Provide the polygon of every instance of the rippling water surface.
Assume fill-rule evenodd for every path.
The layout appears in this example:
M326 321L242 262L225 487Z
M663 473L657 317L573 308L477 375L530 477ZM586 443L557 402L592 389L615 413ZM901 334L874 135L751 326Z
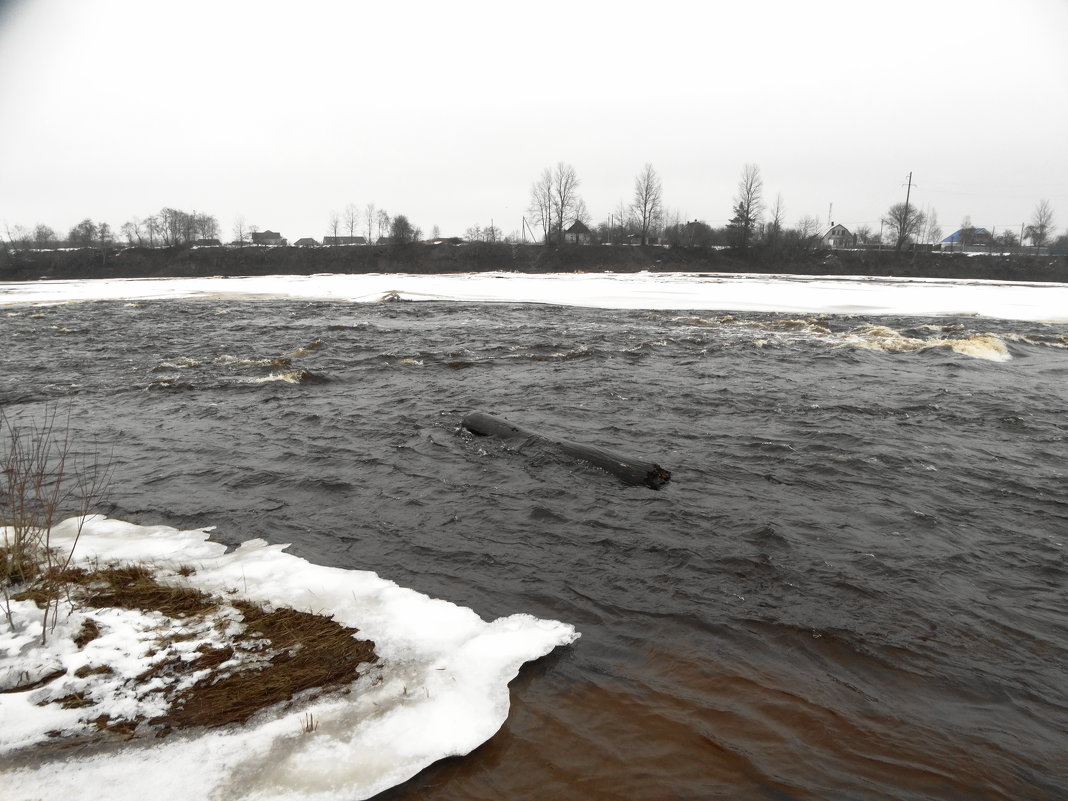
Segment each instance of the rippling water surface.
M200 300L7 308L0 322L4 350L0 398L8 415L40 415L48 404L72 397L72 429L113 456L116 470L109 514L139 523L216 527L214 538L229 544L261 536L317 563L371 570L417 590L472 607L486 619L522 611L575 623L583 636L574 646L526 668L513 685L513 709L502 732L470 756L438 764L386 795L389 799L618 798L837 799L1060 799L1068 797L1068 570L1065 563L1068 327L971 319L902 319L592 310L518 304L281 302ZM457 429L464 413L478 409L541 432L660 462L674 477L662 491L630 486L539 444L477 439Z

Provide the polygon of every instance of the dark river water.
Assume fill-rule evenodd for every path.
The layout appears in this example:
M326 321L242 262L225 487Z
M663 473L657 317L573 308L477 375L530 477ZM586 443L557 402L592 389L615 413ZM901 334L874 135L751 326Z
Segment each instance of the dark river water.
M593 310L517 304L174 300L10 307L0 312L0 401L10 417L40 416L49 404L71 409L73 434L113 458L115 473L107 514L138 523L215 528L213 538L229 544L260 536L316 563L367 570L491 618L524 611L576 624L582 639L525 668L512 684L512 711L501 732L471 755L438 763L382 799L1068 799L1068 499L1068 326L983 320L838 317L791 319L781 315ZM490 412L529 429L658 462L674 475L661 491L631 486L540 443L477 438L458 430L462 416L473 409Z

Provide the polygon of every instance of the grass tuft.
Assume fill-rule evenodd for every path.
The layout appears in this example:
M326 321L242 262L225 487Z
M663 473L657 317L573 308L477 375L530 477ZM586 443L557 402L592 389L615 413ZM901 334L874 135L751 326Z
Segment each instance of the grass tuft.
M242 614L247 629L235 642L235 648L260 656L246 667L221 676L213 675L201 680L181 693L175 700L169 713L151 722L175 727L202 726L212 727L245 722L257 712L308 691L327 692L350 683L357 678L359 666L377 661L373 643L354 638L356 631L321 616L284 608L269 612L252 604L238 601L234 605Z
M102 632L99 626L94 620L87 617L84 621L79 631L75 636L73 640L76 646L80 649L84 648L88 643L98 638Z
M206 614L217 608L219 602L206 594L188 587L162 585L158 582L151 570L141 565L106 566L91 574L86 574L81 583L86 587L85 605L91 608L113 607L145 611L157 611L169 617L188 617Z

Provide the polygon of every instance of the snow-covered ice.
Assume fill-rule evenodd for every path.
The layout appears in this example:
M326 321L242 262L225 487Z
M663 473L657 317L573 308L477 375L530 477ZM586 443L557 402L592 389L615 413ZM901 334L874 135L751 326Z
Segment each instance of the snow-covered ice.
M200 298L266 299L289 298L371 302L384 299L543 303L603 308L678 309L921 316L963 315L1050 322L1068 322L1068 284L938 279L690 273L577 273L532 275L500 272L439 275L378 274L206 278L110 279L0 283L0 305L42 304L109 299L130 300Z
M87 520L76 548L76 561L148 563L172 572L189 565L196 571L182 581L205 592L326 615L373 641L380 662L356 682L352 694L326 696L287 713L265 711L242 726L176 735L94 755L83 751L11 767L12 753L49 740L47 732L90 730L80 718L86 710L35 705L43 690L0 694L0 786L9 801L43 798L97 799L104 788L114 801L175 798L362 799L402 782L442 757L467 754L499 730L509 710L509 682L523 665L575 640L579 635L569 624L517 614L487 622L471 610L406 589L369 572L318 566L286 553L284 547L253 539L231 552L208 539L208 531L139 526L97 516ZM105 661L117 669L96 691L103 699L91 713L118 716L144 711L137 704L151 703L123 691L121 678L139 675L148 665L136 633L159 625L157 620L126 610L93 610L103 635L79 650L69 638L87 612L76 612L64 620L45 648L36 645L39 627L0 625L0 663L17 673L40 676L64 668L70 681L79 666ZM52 540L59 549L72 543L76 521L66 521L54 530ZM301 732L300 717L310 713L319 726L312 733ZM14 604L23 616L41 615L29 601Z

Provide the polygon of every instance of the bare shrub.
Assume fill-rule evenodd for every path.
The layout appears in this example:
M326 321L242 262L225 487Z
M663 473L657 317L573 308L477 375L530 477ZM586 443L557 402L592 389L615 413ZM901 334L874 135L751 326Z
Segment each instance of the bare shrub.
M17 422L0 409L0 592L0 601L10 626L15 627L10 604L13 594L25 589L43 610L41 638L43 644L58 621L60 603L66 593L70 563L86 517L104 497L111 475L111 465L101 461L96 453L77 452L71 439L69 407L62 417L56 407L48 407L40 421ZM64 517L78 517L77 530L70 549L60 554L52 545L52 530Z

